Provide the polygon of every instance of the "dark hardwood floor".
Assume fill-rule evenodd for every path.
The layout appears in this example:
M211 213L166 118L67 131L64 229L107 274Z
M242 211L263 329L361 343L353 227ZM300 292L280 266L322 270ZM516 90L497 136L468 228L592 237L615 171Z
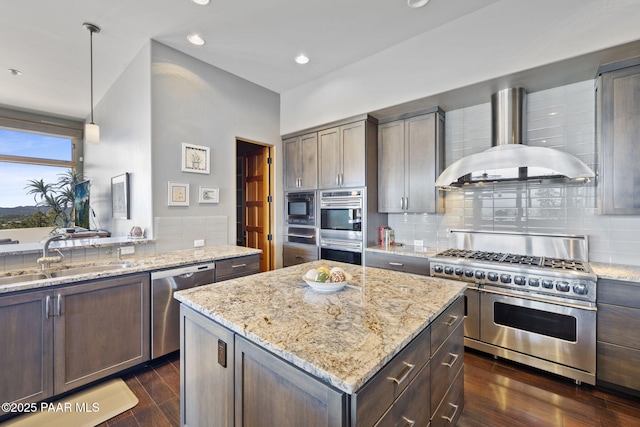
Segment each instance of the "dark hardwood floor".
M640 426L640 399L620 394L607 392L588 385L577 385L572 381L503 360L495 360L490 356L468 349L465 353L465 408L458 423L459 427L530 427L534 426L581 427L585 426L620 427ZM170 357L154 362L146 369L122 377L140 401L136 407L102 424L102 427L128 427L135 426L150 427L179 426L179 356L175 354Z

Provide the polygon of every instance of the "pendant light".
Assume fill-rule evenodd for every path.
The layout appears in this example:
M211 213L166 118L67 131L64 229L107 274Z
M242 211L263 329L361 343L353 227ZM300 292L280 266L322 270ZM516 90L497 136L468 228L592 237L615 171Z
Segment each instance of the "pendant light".
M100 27L90 23L83 23L83 26L89 30L90 34L90 70L91 76L90 80L91 90L91 109L90 122L85 124L84 133L86 143L91 144L99 144L100 133L99 130L99 126L94 123L93 112L93 33L100 33Z

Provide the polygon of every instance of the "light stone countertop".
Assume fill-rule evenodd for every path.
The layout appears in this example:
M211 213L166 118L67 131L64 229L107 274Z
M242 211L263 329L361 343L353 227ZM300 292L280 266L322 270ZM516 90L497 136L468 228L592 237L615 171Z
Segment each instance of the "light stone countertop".
M354 393L424 329L457 298L462 295L466 286L462 282L326 261L316 261L247 277L177 292L174 296L184 304L320 379L347 393ZM336 293L324 294L314 292L302 279L307 270L321 265L330 267L339 266L354 277L348 286Z
M367 251L389 254L404 256L420 257L425 258L435 256L437 252L440 252L435 248L425 247L418 249L413 246L407 245L401 246L391 246L387 247L383 246L375 246L366 248Z
M613 264L590 262L590 266L599 279L608 279L633 282L637 282L640 286L640 266Z
M48 287L95 279L183 266L198 263L208 262L261 253L262 250L237 246L226 245L172 251L164 253L133 256L123 256L121 261L135 263L133 267L123 268L115 268L111 270L45 279L28 281L21 281L20 275L43 272L39 268L5 271L0 273L0 278L15 277L15 282L0 285L0 295L8 293ZM44 271L50 271L114 263L116 259L111 260L100 260L92 262L66 263L55 265Z

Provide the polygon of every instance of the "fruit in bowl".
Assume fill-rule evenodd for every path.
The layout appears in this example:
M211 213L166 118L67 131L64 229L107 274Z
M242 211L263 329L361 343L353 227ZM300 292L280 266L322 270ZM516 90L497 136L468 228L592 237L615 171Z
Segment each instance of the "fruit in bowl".
M323 266L316 269L311 269L307 271L304 278L306 281L310 281L318 283L338 283L347 281L347 273L343 269L339 267L330 268Z

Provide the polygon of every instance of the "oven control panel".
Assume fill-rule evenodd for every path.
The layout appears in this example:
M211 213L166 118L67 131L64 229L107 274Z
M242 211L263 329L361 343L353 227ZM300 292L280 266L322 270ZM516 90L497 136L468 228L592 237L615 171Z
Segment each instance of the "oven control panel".
M464 281L481 285L485 284L532 292L536 292L587 300L595 302L596 294L596 281L589 278L576 277L566 274L538 271L522 271L522 269L505 267L493 268L489 266L465 265L443 262L434 259L430 260L430 276Z

